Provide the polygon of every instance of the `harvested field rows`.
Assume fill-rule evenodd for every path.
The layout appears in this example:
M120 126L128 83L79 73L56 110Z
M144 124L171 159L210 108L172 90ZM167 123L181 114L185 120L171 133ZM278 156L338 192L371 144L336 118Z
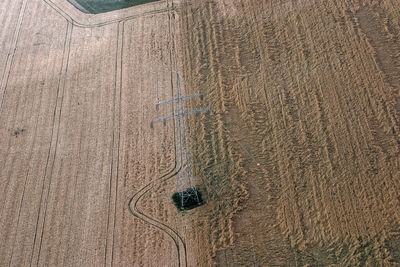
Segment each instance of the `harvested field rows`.
M181 23L187 90L204 93L216 116L192 124L193 153L198 160L196 169L201 177L209 176L214 178L205 189L212 200L207 208L198 214L199 246L203 247L199 260L208 264L214 261L218 265L319 265L392 264L400 262L398 251L400 245L399 150L399 76L400 72L398 54L399 36L399 9L393 1L383 1L379 3L343 1L330 2L308 1L228 1L193 3L182 8ZM256 161L261 163L262 169L256 167Z
M276 266L309 265L313 266L400 265L399 98L400 72L399 46L400 34L400 9L395 1L318 1L310 0L250 1L244 0L159 2L97 15L83 14L63 0L4 0L0 5L0 78L0 266L89 266L93 265L140 266ZM149 122L177 114L179 105L162 105L158 111L154 104L186 94L204 94L204 100L192 99L185 102L187 110L210 107L210 112L188 117L191 151L197 188L203 193L206 205L179 214L170 199L177 188L177 174L185 164L184 133L180 118L151 126Z
M183 249L185 242L182 233L186 227L185 219L178 216L170 198L175 189L175 181L167 180L162 184L152 182L176 166L174 122L150 128L150 121L170 115L174 112L171 106L156 111L155 103L174 98L177 70L175 36L176 27L171 9L171 3L163 2L144 7L143 15L136 9L136 15L123 19L110 12L110 23L105 15L101 16L102 23L87 24L79 23L59 8L58 1L7 1L1 4L1 20L5 21L1 36L1 55L2 87L0 163L1 213L0 233L1 239L0 266L49 266L61 265L74 266L103 265L140 266L183 265L189 259ZM151 216L136 220L131 212L135 209L130 201L134 195L147 185L154 183L154 187L144 192L136 203L138 212ZM176 234L172 238L165 233L169 228ZM178 245L180 257L175 243L179 236L182 240ZM156 222L151 225L148 218Z

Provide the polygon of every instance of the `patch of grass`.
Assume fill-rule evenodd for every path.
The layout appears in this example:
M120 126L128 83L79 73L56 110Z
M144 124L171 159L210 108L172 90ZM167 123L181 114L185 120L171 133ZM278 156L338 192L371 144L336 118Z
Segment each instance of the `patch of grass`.
M126 8L151 2L159 1L157 0L74 0L79 4L83 7L83 8L87 10L88 13L95 14L103 13L107 12Z

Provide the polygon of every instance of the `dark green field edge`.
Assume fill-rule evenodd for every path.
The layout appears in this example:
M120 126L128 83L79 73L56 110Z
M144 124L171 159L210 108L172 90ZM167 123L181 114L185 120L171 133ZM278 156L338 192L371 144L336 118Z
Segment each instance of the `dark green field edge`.
M78 9L84 12L91 14L96 14L108 12L122 9L127 8L138 5L159 1L160 0L66 0ZM77 3L80 7L75 4Z

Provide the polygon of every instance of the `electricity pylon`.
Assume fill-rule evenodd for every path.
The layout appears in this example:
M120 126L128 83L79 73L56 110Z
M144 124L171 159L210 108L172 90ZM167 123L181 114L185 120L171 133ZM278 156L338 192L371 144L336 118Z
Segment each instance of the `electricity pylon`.
M176 189L180 196L180 209L185 210L185 203L190 203L192 199L199 205L202 203L194 183L194 179L192 169L192 160L190 152L190 145L186 117L190 115L210 111L209 107L187 111L186 112L185 103L186 100L198 97L202 100L204 95L198 94L186 96L180 93L179 75L177 73L177 97L173 99L155 104L157 112L161 105L175 104L175 114L150 122L150 127L153 128L155 124L163 122L164 126L169 121L174 119L176 128L177 138L176 142L177 146L178 158L181 165L181 168L178 174Z

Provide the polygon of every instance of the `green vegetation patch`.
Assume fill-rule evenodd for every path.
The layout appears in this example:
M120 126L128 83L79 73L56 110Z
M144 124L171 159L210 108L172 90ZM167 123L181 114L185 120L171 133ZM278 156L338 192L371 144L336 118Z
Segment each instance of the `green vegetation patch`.
M111 11L118 10L130 7L147 3L159 1L157 0L68 0L70 3L82 11L92 14L96 14L103 13ZM76 3L81 6L79 8L76 4Z
M178 210L182 211L185 210L189 210L197 207L203 204L204 204L201 193L197 189L191 188L188 189L182 192L175 192L172 197L172 199L174 203Z

